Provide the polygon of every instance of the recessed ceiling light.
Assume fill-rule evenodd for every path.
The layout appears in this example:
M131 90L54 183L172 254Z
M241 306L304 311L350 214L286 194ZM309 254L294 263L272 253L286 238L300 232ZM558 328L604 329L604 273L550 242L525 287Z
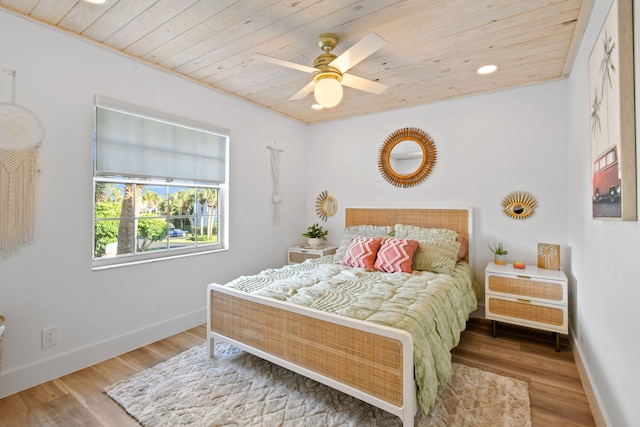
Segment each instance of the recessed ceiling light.
M312 104L311 108L316 110L320 110L324 108L321 104Z
M498 67L495 65L486 65L479 68L478 67L477 73L480 74L488 74L492 73L496 71Z
M83 0L86 2L94 4L102 4L106 2L106 0Z

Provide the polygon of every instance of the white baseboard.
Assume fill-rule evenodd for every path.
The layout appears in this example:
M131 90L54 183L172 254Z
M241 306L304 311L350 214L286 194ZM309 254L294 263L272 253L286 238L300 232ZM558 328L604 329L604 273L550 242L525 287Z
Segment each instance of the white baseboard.
M595 422L598 427L604 427L611 425L607 420L609 419L600 404L599 393L590 380L591 377L588 365L584 363L583 354L581 347L578 341L575 340L576 335L573 330L569 335L569 342L573 354L583 387L589 403Z
M56 356L46 360L8 372L3 371L0 377L0 399L10 395L87 367L178 333L206 323L206 309L199 310L155 324L145 328L132 331L124 335Z

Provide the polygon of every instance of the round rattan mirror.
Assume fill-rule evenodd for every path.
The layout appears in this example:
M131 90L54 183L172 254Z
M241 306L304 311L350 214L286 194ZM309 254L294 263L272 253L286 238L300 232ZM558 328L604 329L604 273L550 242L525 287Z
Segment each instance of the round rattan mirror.
M378 167L385 180L398 187L411 187L419 184L428 177L435 165L437 155L434 140L425 132L416 128L404 128L396 131L387 137L379 151Z

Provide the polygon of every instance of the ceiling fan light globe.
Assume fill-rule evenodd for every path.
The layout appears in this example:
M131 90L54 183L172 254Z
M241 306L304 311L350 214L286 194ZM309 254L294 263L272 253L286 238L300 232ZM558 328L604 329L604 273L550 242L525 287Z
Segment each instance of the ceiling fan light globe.
M343 88L339 81L331 77L327 77L318 80L315 86L314 92L314 96L317 102L325 108L333 108L341 102L343 95Z

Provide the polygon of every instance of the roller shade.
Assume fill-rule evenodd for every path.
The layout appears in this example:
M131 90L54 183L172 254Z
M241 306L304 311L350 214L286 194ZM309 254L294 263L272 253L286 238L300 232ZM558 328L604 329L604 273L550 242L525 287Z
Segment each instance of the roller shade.
M148 177L216 183L226 183L228 134L220 130L208 129L203 125L143 109L136 112L136 108L97 96L96 100L95 143L95 174L105 176Z

